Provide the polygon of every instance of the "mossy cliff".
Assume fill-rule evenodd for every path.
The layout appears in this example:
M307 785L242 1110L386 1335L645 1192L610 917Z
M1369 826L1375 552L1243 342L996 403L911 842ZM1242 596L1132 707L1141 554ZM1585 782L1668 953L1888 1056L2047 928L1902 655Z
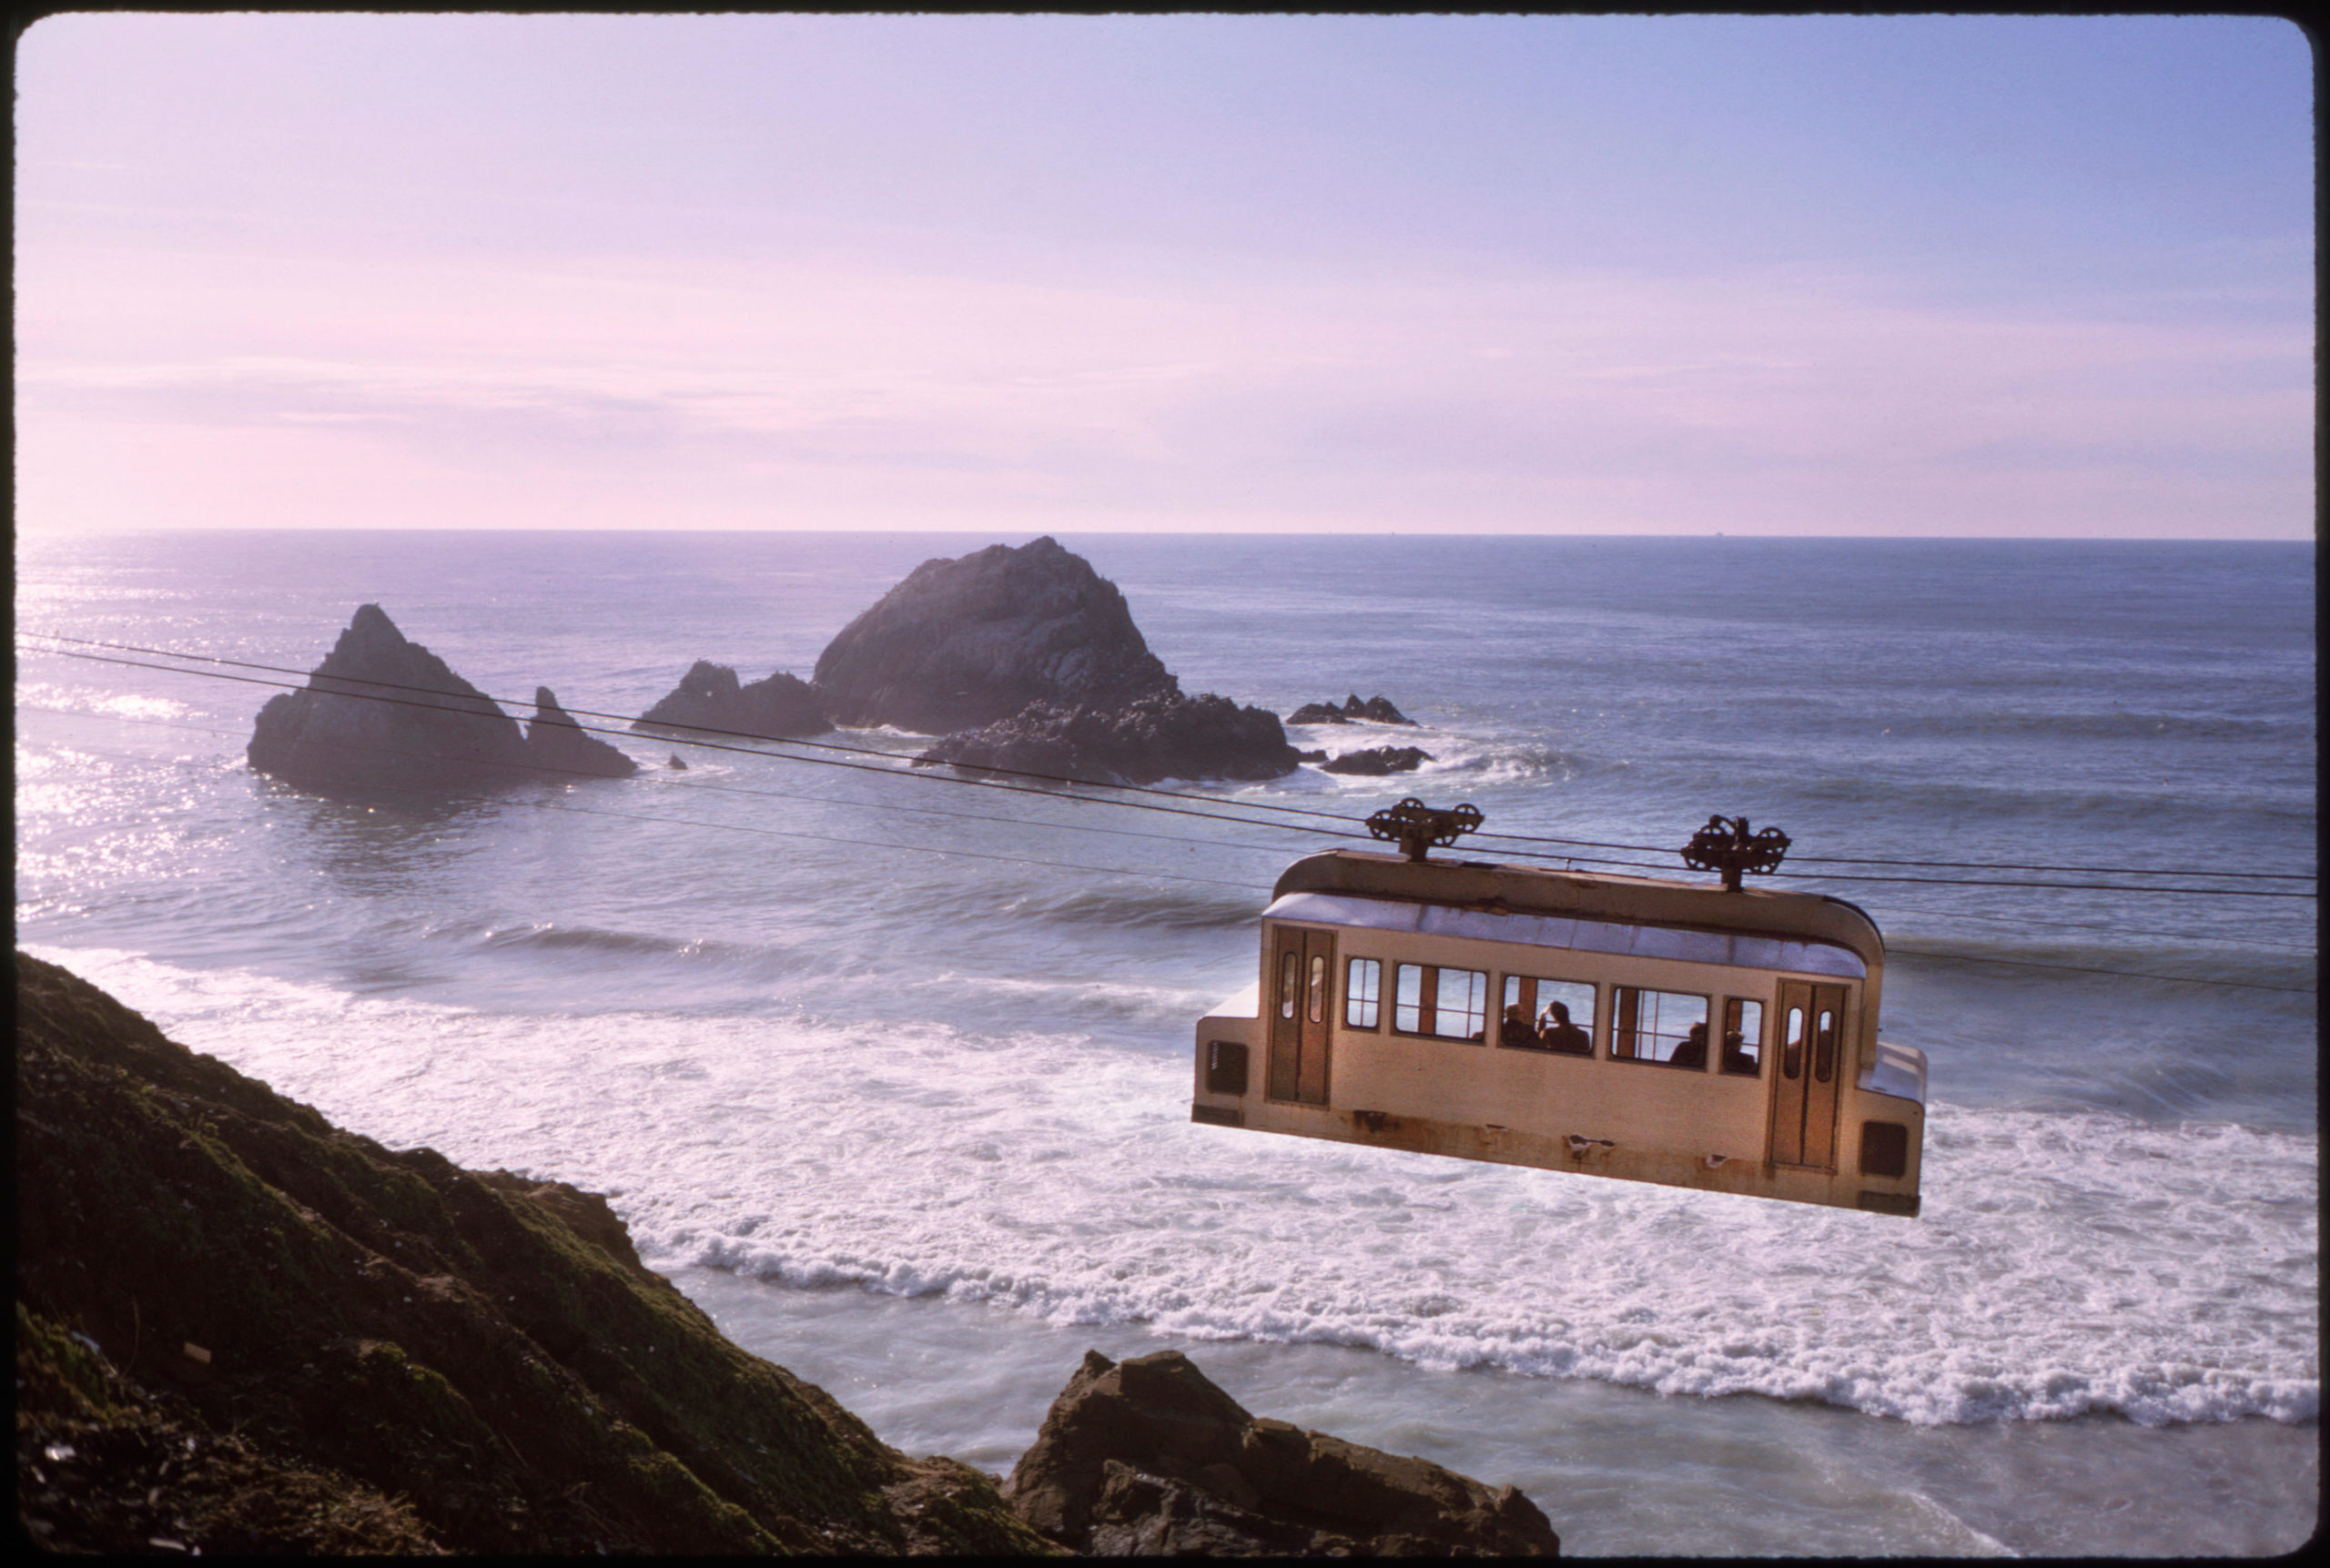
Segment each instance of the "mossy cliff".
M951 1460L901 1455L819 1390L730 1344L670 1283L640 1267L619 1222L595 1196L507 1174L466 1172L428 1148L394 1152L162 1036L149 1022L62 969L18 954L16 1084L18 1501L35 1541L66 1549L262 1551L1028 1553L1056 1550L1012 1515L989 1478Z

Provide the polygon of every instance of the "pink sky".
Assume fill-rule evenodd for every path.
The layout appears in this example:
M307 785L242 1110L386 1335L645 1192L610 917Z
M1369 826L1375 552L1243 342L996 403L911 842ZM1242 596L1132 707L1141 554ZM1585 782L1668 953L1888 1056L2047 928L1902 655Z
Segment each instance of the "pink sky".
M2305 538L2314 530L2311 152L2305 41L2286 24L2222 22L2096 33L1966 24L1923 78L1920 38L1846 18L1823 33L1650 19L1602 34L1561 20L1125 18L604 18L116 15L51 18L26 35L19 60L17 489L20 528L391 527L1395 531ZM1897 72L1907 128L1819 104L1819 87ZM2171 124L2147 141L2124 118L2149 105L2214 126L2205 147ZM1763 46L1765 90L1710 100L1708 72L1752 77ZM2037 149L1994 122L2072 115ZM2023 71L2049 105L1999 104ZM1962 90L1969 60L1993 65L1991 96Z

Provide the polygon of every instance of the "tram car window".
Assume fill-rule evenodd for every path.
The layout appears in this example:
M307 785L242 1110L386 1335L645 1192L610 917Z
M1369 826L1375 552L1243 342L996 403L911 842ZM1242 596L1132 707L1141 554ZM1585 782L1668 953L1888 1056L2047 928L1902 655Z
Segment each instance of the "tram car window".
M1348 963L1344 1025L1349 1028L1373 1031L1379 1028L1382 964L1378 959L1352 958Z
M1509 974L1504 977L1501 1046L1582 1056L1592 1056L1596 1016L1596 986L1587 983Z
M1451 967L1404 964L1397 966L1393 1027L1397 1032L1480 1043L1484 1038L1488 976L1485 972Z
M1685 1068L1704 1068L1707 1063L1707 997L1627 986L1615 987L1611 1056L1615 1058L1646 1061Z
M1731 996L1725 1001L1724 1029L1720 1068L1724 1073L1745 1076L1758 1076L1760 1072L1763 1008L1761 1001Z

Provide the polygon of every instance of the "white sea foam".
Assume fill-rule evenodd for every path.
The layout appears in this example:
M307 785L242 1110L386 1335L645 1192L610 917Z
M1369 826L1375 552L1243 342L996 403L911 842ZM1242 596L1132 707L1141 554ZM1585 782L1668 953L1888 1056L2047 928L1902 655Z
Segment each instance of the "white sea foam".
M429 1144L466 1164L516 1167L610 1191L648 1256L783 1280L996 1302L1056 1323L1145 1323L1183 1339L1331 1343L1365 1348L1432 1368L1484 1367L1707 1396L1745 1392L1819 1401L1928 1424L2115 1412L2143 1424L2318 1416L2316 1138L2225 1126L2155 1127L2108 1115L1932 1108L1922 1218L1917 1221L1250 1134L1187 1121L1188 1064L1069 1034L656 1014L489 1015L87 950L44 953L143 1009L175 1036L392 1145Z

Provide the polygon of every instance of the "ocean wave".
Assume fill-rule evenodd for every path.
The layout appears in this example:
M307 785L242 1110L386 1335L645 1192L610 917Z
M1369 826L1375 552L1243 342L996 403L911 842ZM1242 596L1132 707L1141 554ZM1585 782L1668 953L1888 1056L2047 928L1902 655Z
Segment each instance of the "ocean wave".
M1005 912L1070 925L1187 930L1217 930L1251 924L1259 907L1254 895L1180 891L1170 888L1128 888L1113 884L1104 886L1079 885L1066 892L1030 893L1012 902Z
M1942 971L1967 965L2021 972L2033 980L2052 974L2104 977L2136 990L2184 987L2197 982L2312 995L2318 972L2313 949L2292 943L2282 951L2239 945L2266 936L2311 937L2312 917L2296 926L2282 921L2254 922L2243 929L2171 945L2132 937L2117 941L2076 941L2023 936L2012 938L1956 936L1889 936L1887 946L1888 964L1894 972Z
M2268 1244L2229 1282L2215 1247L2194 1249L2202 1216L2163 1190L2157 1134L2091 1118L1988 1120L1969 1113L1930 1152L1928 1216L1915 1224L1720 1197L1300 1144L1238 1157L1201 1187L1164 1168L1142 1181L1153 1211L1145 1224L1063 1228L998 1214L977 1256L942 1257L907 1233L879 1246L862 1229L837 1247L808 1227L745 1236L697 1232L678 1251L688 1261L800 1286L850 1284L880 1291L1000 1303L1060 1324L1142 1323L1179 1339L1342 1344L1443 1370L1480 1367L1706 1397L1744 1394L1827 1403L1928 1425L2112 1414L2144 1424L2319 1417L2318 1374L2308 1333L2312 1262L2310 1149L2232 1128L2200 1133L2201 1153L2264 1186L2243 1238ZM2248 1313L2277 1297L2279 1333L2224 1335L2194 1327L2235 1291Z

